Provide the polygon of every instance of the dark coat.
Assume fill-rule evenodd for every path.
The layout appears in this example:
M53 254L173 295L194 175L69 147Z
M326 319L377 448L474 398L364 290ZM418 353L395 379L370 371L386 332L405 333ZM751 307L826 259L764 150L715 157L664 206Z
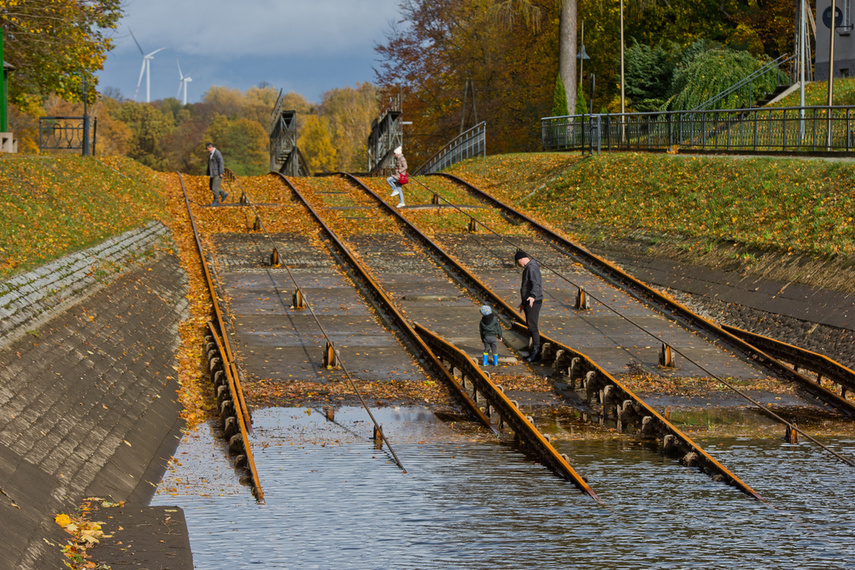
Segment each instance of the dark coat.
M224 177L224 161L221 152L215 148L212 153L209 153L209 157L207 169L207 175L212 178L216 176Z
M523 270L520 290L521 300L525 304L527 297L533 297L535 301L543 300L542 275L538 264L535 259L530 259Z
M500 340L502 339L502 331L500 323L497 317L492 313L482 317L479 324L480 334L482 342L486 336L493 336Z

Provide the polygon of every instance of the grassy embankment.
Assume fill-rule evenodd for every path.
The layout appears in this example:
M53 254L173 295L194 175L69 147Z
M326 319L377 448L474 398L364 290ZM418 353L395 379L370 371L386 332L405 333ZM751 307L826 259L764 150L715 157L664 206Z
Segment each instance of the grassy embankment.
M801 281L855 292L855 164L815 159L701 157L659 154L613 153L583 159L577 154L527 154L495 156L454 165L449 171L462 176L484 189L587 244L624 241L644 244L650 253L792 281Z
M69 253L90 247L110 237L141 226L153 219L165 219L165 200L154 173L133 160L117 158L84 159L76 156L6 156L0 162L0 270L0 280L31 269Z

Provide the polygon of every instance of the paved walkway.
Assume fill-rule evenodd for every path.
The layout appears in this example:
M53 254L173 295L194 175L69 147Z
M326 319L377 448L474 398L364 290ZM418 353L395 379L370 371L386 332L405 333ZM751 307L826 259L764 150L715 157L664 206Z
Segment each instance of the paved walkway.
M6 535L0 554L0 567L22 569L63 568L59 545L69 538L52 519L57 513L71 513L83 498L96 495L145 505L178 441L180 424L175 373L178 323L186 316L186 278L176 258L163 253L131 263L129 269L113 282L92 287L89 295L40 326L26 323L27 332L0 348L0 520Z

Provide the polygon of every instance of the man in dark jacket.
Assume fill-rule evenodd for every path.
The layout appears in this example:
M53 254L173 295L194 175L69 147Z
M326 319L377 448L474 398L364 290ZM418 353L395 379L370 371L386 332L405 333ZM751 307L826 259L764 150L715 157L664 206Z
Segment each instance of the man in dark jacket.
M502 330L498 319L492 312L491 306L484 305L479 308L482 315L479 325L480 335L484 348L482 365L486 366L490 364L498 366L498 357L497 342L502 340Z
M526 360L530 362L539 362L541 358L540 339L538 324L539 316L543 301L542 275L538 263L522 250L517 250L514 257L515 261L523 268L520 291L521 301L518 309L525 314L526 322L532 341L531 349Z
M209 177L209 187L213 195L213 201L211 206L218 206L227 199L228 194L221 189L221 184L225 173L224 162L221 152L214 147L213 143L207 142L206 147L209 154L208 159L207 174Z

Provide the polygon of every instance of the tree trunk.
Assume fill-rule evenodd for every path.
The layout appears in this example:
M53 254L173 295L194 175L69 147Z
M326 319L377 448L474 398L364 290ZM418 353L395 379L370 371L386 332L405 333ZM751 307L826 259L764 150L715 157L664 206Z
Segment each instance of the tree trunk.
M565 87L568 108L571 115L575 114L576 105L577 83L577 0L562 0L559 24L559 74Z

